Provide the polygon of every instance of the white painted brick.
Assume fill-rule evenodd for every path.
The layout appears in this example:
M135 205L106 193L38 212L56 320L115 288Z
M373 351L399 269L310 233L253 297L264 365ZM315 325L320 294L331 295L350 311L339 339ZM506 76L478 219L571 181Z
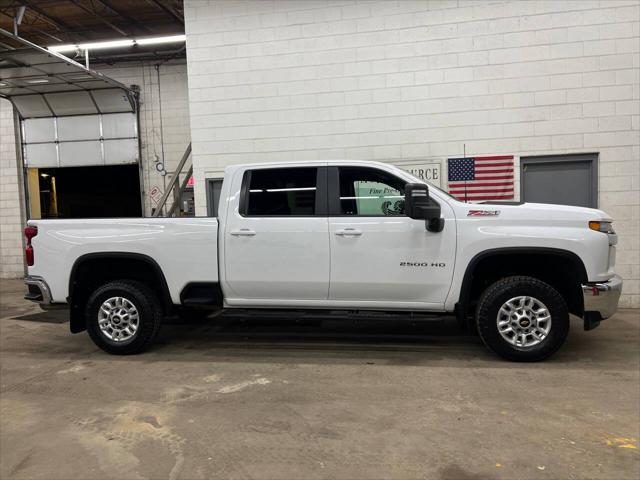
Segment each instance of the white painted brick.
M20 182L14 130L13 106L6 100L0 98L0 177L2 181L0 185L0 278L18 278L24 275L22 229L24 225L22 209L20 199Z
M552 105L550 108L550 118L553 120L561 119L582 118L583 116L583 105L579 104L562 104L558 105Z
M606 101L608 102L591 102L583 104L583 116L588 117L597 117L615 115L615 108L616 104L613 102Z
M536 134L541 135L567 134L582 133L586 131L591 132L599 130L597 129L598 120L590 117L585 119L568 119L536 122Z
M640 69L628 69L626 70L619 70L615 72L615 78L617 84L627 84L636 85L640 84Z
M631 116L614 116L602 117L602 116L598 118L598 130L603 131L626 131L631 130L632 125Z
M626 53L625 54L607 55L599 57L600 65L600 70L624 69L638 66L638 55Z
M583 43L584 47L584 55L591 56L596 55L605 55L618 53L616 47L616 40L595 40L593 41L588 41Z
M595 87L588 88L571 89L567 91L567 103L588 102L596 102L600 100L600 92L599 88Z
M556 75L550 77L550 89L555 90L566 88L577 88L583 86L583 74L575 73L570 74Z
M513 107L522 107L531 106L535 105L535 93L524 92L520 93L507 94L503 95L504 107L512 108Z
M577 42L573 43L562 43L551 45L550 50L550 58L559 58L578 57L583 55L584 46L582 42Z
M622 100L629 99L633 98L633 91L631 85L622 86L600 87L600 100L606 101L613 100Z
M617 22L614 24L601 25L599 28L600 38L602 39L615 38L625 38L639 35L638 34L638 21L632 22L634 21L625 23Z
M589 133L584 135L585 147L601 147L609 145L634 145L638 143L637 132L630 131L626 132L595 133Z
M535 40L534 44L552 44L565 42L569 41L568 28L557 28L553 29L540 30L535 31Z
M581 148L583 147L583 134L571 134L569 135L555 135L551 137L552 147L554 149L561 150L559 151L565 150Z
M616 85L616 71L599 71L597 72L590 72L582 74L582 86L586 87L597 86Z
M632 189L632 178L627 176L610 176L604 177L600 180L599 190L602 192L623 191L628 191Z
M535 95L535 105L549 105L562 104L566 102L567 95L565 90L558 90L554 91L537 92Z
M524 153L538 153L541 151L547 151L552 148L550 136L537 136L533 137L520 137L519 150Z
M567 29L567 41L577 41L598 40L601 38L600 34L600 30L599 26L595 25L588 26L572 26Z
M640 47L639 42L637 42L635 38L626 38L624 39L619 39L615 41L616 45L616 51L618 54L629 53L636 53L640 51Z

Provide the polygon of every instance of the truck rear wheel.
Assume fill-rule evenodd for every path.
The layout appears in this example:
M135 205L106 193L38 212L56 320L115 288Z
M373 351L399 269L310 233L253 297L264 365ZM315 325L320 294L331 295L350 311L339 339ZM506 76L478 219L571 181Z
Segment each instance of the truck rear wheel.
M155 293L143 283L129 280L121 280L107 283L96 289L90 296L87 302L85 313L87 329L90 336L96 345L108 353L124 355L142 352L151 346L162 324L163 314L159 301Z
M480 298L476 312L476 320L479 334L486 346L504 358L514 361L540 361L552 355L564 344L569 331L569 313L565 300L553 287L533 277L521 276L514 276L499 280L487 288Z

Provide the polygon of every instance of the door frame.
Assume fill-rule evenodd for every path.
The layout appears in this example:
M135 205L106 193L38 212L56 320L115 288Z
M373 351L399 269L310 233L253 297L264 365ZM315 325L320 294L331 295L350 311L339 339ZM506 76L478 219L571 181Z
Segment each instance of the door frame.
M213 183L216 182L220 182L221 189L224 178L221 176L219 177L208 177L205 179L206 195L206 199L207 217L217 217L217 211L214 211L214 205L213 198L214 194ZM218 200L218 209L219 207L219 198Z
M556 163L579 162L588 162L590 166L590 208L598 208L598 168L599 152L587 152L585 153L552 155L530 156L520 157L520 200L524 203L525 189L525 181L524 183L525 168L527 164L542 164L546 163L551 164Z

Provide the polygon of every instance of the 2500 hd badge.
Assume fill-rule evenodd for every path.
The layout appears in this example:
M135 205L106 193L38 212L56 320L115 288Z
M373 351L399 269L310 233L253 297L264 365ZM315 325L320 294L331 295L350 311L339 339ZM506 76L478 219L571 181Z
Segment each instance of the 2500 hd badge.
M446 267L446 263L440 262L400 262L400 266L403 267L427 267L444 268Z

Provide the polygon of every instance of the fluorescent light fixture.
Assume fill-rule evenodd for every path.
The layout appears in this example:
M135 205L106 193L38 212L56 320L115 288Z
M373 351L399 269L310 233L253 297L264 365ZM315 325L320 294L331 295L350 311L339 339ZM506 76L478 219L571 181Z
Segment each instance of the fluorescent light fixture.
M94 50L132 46L135 44L134 40L128 39L124 40L120 40L100 42L87 43L78 45L81 50Z
M77 50L95 50L121 47L130 46L134 46L134 40L127 39L125 40L118 40L114 41L98 42L79 44L74 44L60 45L48 47L49 50L56 52L69 52Z
M48 47L49 50L56 52L70 52L78 50L96 50L113 48L128 47L139 45L148 45L170 43L177 43L186 41L186 35L176 35L160 37L155 37L136 39L128 39L89 43L77 44L56 45Z
M161 37L143 38L135 40L135 43L139 45L164 44L162 43L177 43L186 41L186 35L182 34L183 35L178 35Z
M44 78L39 78L41 79L36 79L26 80L26 83L31 84L36 84L49 83L49 80Z

